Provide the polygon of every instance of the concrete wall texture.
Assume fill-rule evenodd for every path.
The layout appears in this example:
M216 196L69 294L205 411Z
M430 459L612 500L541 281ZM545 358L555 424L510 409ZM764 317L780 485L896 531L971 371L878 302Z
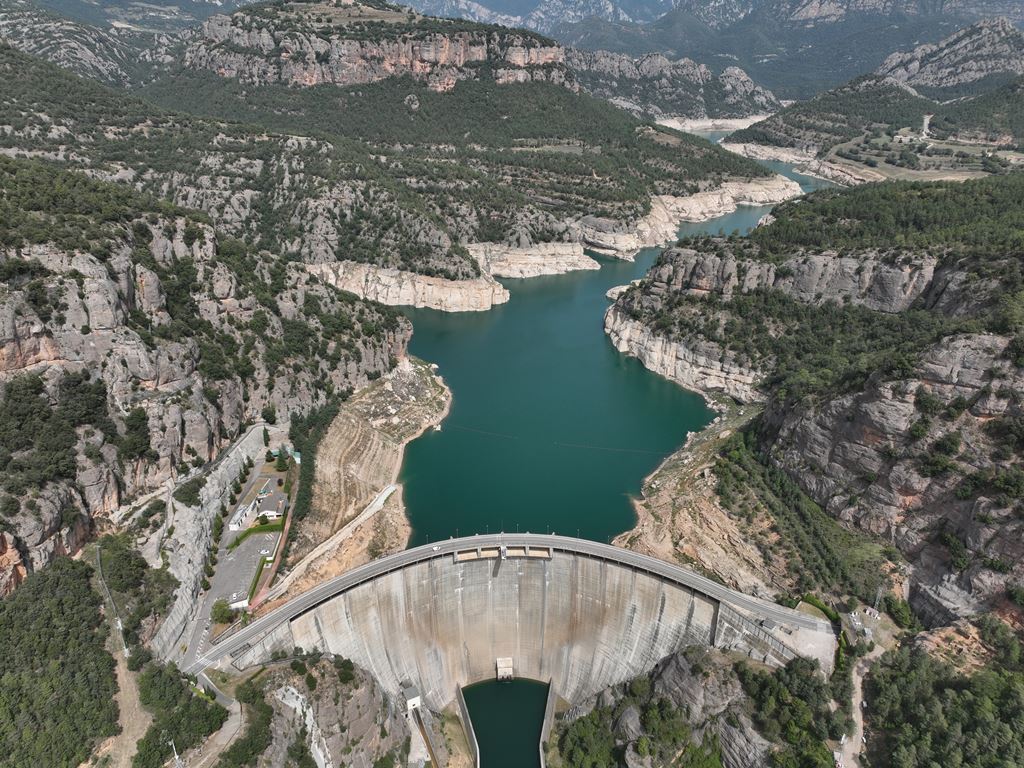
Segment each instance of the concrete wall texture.
M497 657L512 657L515 676L551 682L557 693L573 704L612 684L625 681L651 669L660 659L690 644L715 645L719 603L713 598L645 572L610 561L555 550L551 558L485 559L460 563L450 556L419 562L368 581L331 598L276 628L232 661L240 669L266 660L274 650L317 649L346 657L371 672L388 691L396 695L407 682L418 686L428 706L438 712L453 700L457 686L495 678ZM730 614L731 620L719 628L719 641L762 658L776 650L765 647L756 633L736 624L747 620ZM793 654L781 645L773 660L780 663Z

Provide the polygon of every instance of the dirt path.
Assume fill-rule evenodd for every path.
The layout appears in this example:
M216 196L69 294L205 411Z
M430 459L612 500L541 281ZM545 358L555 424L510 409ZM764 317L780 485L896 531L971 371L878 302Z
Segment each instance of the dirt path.
M144 735L152 720L152 715L141 706L135 674L128 670L126 659L120 647L119 635L114 631L108 641L108 647L115 658L118 691L115 697L119 710L119 723L121 730L119 734L107 740L100 746L95 755L96 760L106 757L109 768L130 768L138 740Z
M432 426L440 424L447 414L451 399L449 390L427 363L408 357L385 377L366 388L345 403L318 447L311 513L300 522L296 531L290 571L260 597L270 602L286 594L297 594L347 569L394 550L403 548L409 531L401 498L402 490L397 481L406 445Z
M185 763L191 768L210 768L216 764L222 754L235 740L245 727L245 719L239 702L235 699L228 707L229 716L222 727L201 745L197 748L188 752L185 757Z
M865 676L874 662L885 652L885 648L877 644L870 653L859 659L853 671L852 678L853 686L852 703L854 727L850 735L842 746L843 764L845 768L859 768L859 757L863 749L864 741L864 730L863 685Z
M775 561L767 564L750 531L744 525L764 529L771 525L770 520L760 518L749 525L738 520L723 507L715 490L718 481L714 473L716 458L725 440L751 420L760 410L755 406L739 406L724 404L719 416L705 429L689 436L685 445L665 460L643 483L641 498L633 500L638 519L634 528L621 534L612 541L615 545L677 564L683 564L715 575L728 585L747 593L770 598L786 589L787 575L784 563Z
M853 730L841 747L844 768L856 768L859 764L859 757L863 743L863 681L869 665L866 659L860 659L855 666L852 675L853 692L851 701L852 705Z

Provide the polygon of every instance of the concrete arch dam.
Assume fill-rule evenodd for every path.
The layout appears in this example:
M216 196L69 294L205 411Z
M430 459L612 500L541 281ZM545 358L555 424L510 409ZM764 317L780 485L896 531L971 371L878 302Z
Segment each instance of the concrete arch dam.
M195 673L215 663L241 669L268 661L274 651L317 650L345 656L372 673L393 696L410 682L419 689L427 706L440 711L454 699L456 687L495 678L498 668L511 669L515 676L551 681L557 694L575 704L605 687L647 672L662 658L686 646L698 644L736 650L771 664L783 664L797 654L817 658L830 669L836 640L828 622L735 591L674 565L612 546L554 535L496 534L454 539L385 557L317 586L210 647L186 670Z

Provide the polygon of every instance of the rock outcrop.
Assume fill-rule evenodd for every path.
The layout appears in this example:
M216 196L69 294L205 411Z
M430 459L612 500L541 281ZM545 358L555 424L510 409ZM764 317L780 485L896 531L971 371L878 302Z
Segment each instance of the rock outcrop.
M497 83L542 81L577 87L564 68L564 49L534 34L496 28L475 27L462 23L437 19L420 26L405 13L355 5L330 5L284 4L255 14L246 11L210 18L187 46L183 64L256 85L277 84L305 87L323 84L348 85L368 84L401 75L425 82L432 90L449 91L461 80L478 79L482 65L491 67Z
M293 764L296 745L301 744L317 766L324 768L370 768L382 764L404 765L410 738L414 736L405 713L404 703L391 700L369 674L360 668L337 666L327 661L315 662L308 660L302 663L316 683L310 687L307 676L283 665L271 667L263 683L266 699L273 709L271 728L272 740L260 763L268 768L282 768Z
M631 260L641 248L662 245L676 240L680 223L705 221L733 212L740 206L770 205L800 196L802 190L797 182L779 175L747 180L727 181L715 187L687 196L658 195L652 198L649 213L632 226L626 227L620 223L596 217L585 217L581 222L581 234L584 244L600 253Z
M770 408L766 418L779 431L770 456L832 515L893 542L915 564L910 600L925 616L938 624L975 611L988 599L1002 594L1006 585L1024 579L1024 522L1014 513L1012 501L992 487L979 494L957 494L968 478L1003 472L994 424L1019 418L1020 408L1015 396L1024 386L1024 374L1003 355L1010 340L1003 336L979 334L951 337L928 349L910 377L872 379L862 392L790 409ZM958 435L953 467L944 472L929 470L925 459L937 441L950 434ZM923 393L934 400L936 409L947 415L929 418L922 414ZM968 559L953 564L950 542L956 540L968 554Z
M646 368L667 378L690 390L709 393L722 393L744 402L756 402L764 399L757 386L762 374L737 362L734 356L711 341L677 342L658 334L645 324L633 319L614 305L605 313L604 328L612 343L618 351L638 358Z
M927 254L904 257L898 260L873 259L863 254L846 257L834 252L827 252L794 256L778 264L698 251L687 248L674 248L665 252L659 262L646 276L650 282L648 292L651 296L667 296L678 293L700 296L715 294L727 300L735 294L771 289L780 291L804 303L819 305L829 301L858 304L877 311L892 313L905 311L923 297L940 294L944 301L954 301L960 309L967 309L953 296L945 295L950 281L944 270L937 279L938 258Z
M28 244L16 228L0 254L6 289L0 297L0 388L19 386L26 409L43 401L65 413L74 430L0 451L6 469L0 497L0 512L22 558L0 575L0 582L16 583L18 569L39 569L57 556L76 552L92 533L94 519L109 516L123 504L216 459L224 447L239 437L243 424L271 408L283 419L323 403L327 392L358 388L388 370L404 351L410 332L408 324L380 308L348 297L311 277L298 265L275 265L277 292L270 290L270 257L229 251L210 226L171 208L147 209L148 202L112 185L100 184L34 162L0 161L0 187L12 205L20 205L21 226L51 233L52 241ZM50 185L77 195L74 226L89 231L93 244L83 246L61 234L65 199L58 193L51 202L26 202L22 193L33 184ZM34 474L30 483L20 467L38 460L39 451L53 452L41 479ZM325 332L322 320L329 315L340 325ZM375 330L356 333L357 318Z
M728 768L763 768L768 766L773 746L758 733L745 710L746 695L728 659L717 651L705 648L691 647L662 659L639 685L618 685L606 689L581 706L587 712L599 707L610 712L612 731L617 746L623 750L625 764L629 766L652 766L651 762L637 751L638 741L647 734L641 714L646 707L660 699L667 699L675 712L681 713L690 729L691 743L698 745L716 743L720 749L723 767Z
M774 111L781 106L774 94L754 83L744 71L737 67L728 67L717 76L706 66L685 58L674 62L661 54L650 54L637 58L607 51L588 51L569 49L566 54L566 64L574 73L582 88L594 95L604 98L633 113L661 118L679 117L690 118L740 118Z
M482 311L509 300L509 292L489 275L467 280L450 280L366 264L342 261L308 266L309 271L334 287L367 299L390 305L401 305L449 311Z
M888 57L876 72L918 89L941 96L947 94L954 95L969 92L972 85L989 78L1004 77L1012 78L1024 74L1024 34L1005 18L986 19L961 30L938 42L925 44L906 52L897 52Z
M496 277L515 278L528 278L543 275L555 275L580 270L595 270L601 267L596 261L585 255L582 243L541 243L526 247L516 247L493 243L477 243L466 246L470 253L478 261L483 271Z

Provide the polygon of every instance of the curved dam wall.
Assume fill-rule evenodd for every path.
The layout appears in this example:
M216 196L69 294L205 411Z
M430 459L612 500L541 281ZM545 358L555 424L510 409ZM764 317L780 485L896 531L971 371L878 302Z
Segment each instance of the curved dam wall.
M354 586L277 625L233 655L232 664L241 669L267 660L274 651L319 650L353 659L396 696L410 682L418 688L428 706L439 711L454 699L456 686L495 678L498 659L511 659L513 675L551 682L558 694L576 703L606 687L648 671L662 658L686 646L698 644L735 648L770 663L782 663L796 654L735 610L692 588L610 560L557 550L546 550L543 556L461 559L458 553L412 563Z

